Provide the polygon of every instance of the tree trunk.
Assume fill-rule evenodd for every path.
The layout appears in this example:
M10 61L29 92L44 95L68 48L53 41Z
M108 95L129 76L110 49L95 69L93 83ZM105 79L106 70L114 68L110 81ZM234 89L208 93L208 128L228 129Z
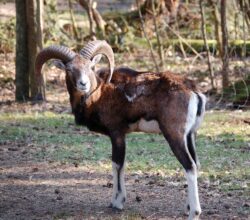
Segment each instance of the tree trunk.
M214 76L213 70L210 57L210 53L207 41L206 28L204 12L203 3L202 5L202 0L199 0L200 11L201 13L202 23L201 28L204 42L207 55L207 60L210 76L211 83L212 89L215 89Z
M45 98L44 85L41 80L35 74L34 69L34 65L37 53L42 49L42 7L43 1L41 0L26 0L26 12L28 28L28 50L29 68L30 84L31 98L34 100L44 100Z
M222 40L220 32L221 34L221 25L219 13L218 8L216 4L217 3L212 0L209 0L209 4L211 5L212 9L212 13L214 21L215 29L215 36L217 43L217 47L219 51L219 55L222 56Z
M29 79L28 66L29 68L28 61L28 52L27 27L26 10L26 6L25 1L16 0L16 75L15 77L16 91L15 95L16 101L24 101L28 99L29 97Z
M159 14L166 10L165 0L160 0L154 1L150 0L146 0L143 5L139 6L141 7L141 13L144 15L148 14L153 15L153 3L154 5L154 9L156 14ZM172 2L173 1L166 0L167 2L171 2L170 5Z
M250 29L250 0L246 1L248 0L238 0L237 2L239 5L241 12L242 10L243 16L245 19L245 21L249 29Z
M143 1L139 1L137 4L141 11L142 15L152 15L153 13L152 9L154 3L154 9L156 13L156 15L162 14L167 12L167 16L171 16L175 17L177 13L178 8L180 3L180 0L160 0L154 1L150 0L147 0Z
M152 5L153 19L155 30L156 36L157 38L158 52L160 59L160 65L163 70L164 68L164 56L163 47L160 35L157 24L156 18L157 14L156 16L155 2L154 4L155 1L154 0L152 1L153 3Z
M80 39L79 38L78 32L77 29L77 23L76 23L73 11L73 7L72 2L71 0L68 0L69 9L72 25L73 33L76 40Z
M149 39L146 33L145 29L145 25L142 15L141 11L141 7L139 5L139 1L137 0L136 3L137 1L137 5L140 19L141 23L141 28L144 34L144 36L146 39L149 45L152 59L155 65L156 71L159 72L159 68L154 55L153 50L152 44Z
M92 38L95 34L95 26L97 27L98 31L100 31L102 36L100 37L104 37L105 35L105 24L106 24L101 15L96 8L96 2L93 2L93 0L79 0L79 4L86 10L88 16L90 29L90 35Z
M104 38L105 34L105 27L106 23L102 17L101 15L96 8L96 4L94 5L93 5L92 9L93 17L95 21L96 25L98 29L101 33Z
M94 37L95 33L94 21L92 8L93 2L93 0L79 0L79 4L86 10L88 17L89 20L90 34L91 37Z
M45 93L43 81L42 79L38 79L34 72L34 65L36 56L39 50L42 49L42 12L43 0L30 0L22 1L16 0L16 101L26 101L30 98L30 94L32 99L45 99Z
M229 69L229 64L228 47L228 34L226 18L226 0L221 0L221 18L222 42L222 60L223 64L222 71L223 89L227 88L229 85L229 73L228 75Z

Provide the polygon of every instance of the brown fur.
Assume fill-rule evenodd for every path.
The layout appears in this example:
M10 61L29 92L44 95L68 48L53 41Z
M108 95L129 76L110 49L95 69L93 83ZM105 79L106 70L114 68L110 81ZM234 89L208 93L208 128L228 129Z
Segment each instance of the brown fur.
M78 114L82 113L84 118L89 118L93 112L98 112L98 121L96 130L92 128L87 122L83 123L91 129L100 132L99 126L106 128L101 133L109 134L109 133L119 129L123 132L128 132L128 125L142 118L149 120L169 121L169 123L174 124L178 121L180 126L183 127L183 123L185 123L184 117L186 117L187 107L186 105L181 108L180 103L188 103L190 91L195 87L193 83L180 76L168 72L158 73L129 71L119 72L119 69L115 69L111 84L100 83L95 91L88 97L83 105L81 104L81 94L71 86L68 86L73 112ZM127 100L126 95L128 96L137 95L132 102ZM104 78L105 72L101 72L101 76ZM78 110L84 107L84 112ZM176 96L181 98L176 99Z
M193 80L191 80L186 77L175 74L169 71L159 73L147 72L146 71L140 72L125 67L121 67L114 70L114 71L111 82L118 85L123 85L129 83L134 83L138 82L145 83L145 81L149 80L150 81L160 79L160 78L165 79L166 82L173 85L176 84L183 84L188 88L194 91L197 91L197 88ZM99 78L100 76L105 82L107 78L109 73L108 69L102 69L98 71Z
M111 137L114 134L123 136L127 133L131 132L129 125L143 118L147 121L156 120L159 124L161 130L170 145L172 150L185 169L191 169L192 165L183 140L188 107L191 91L196 91L195 85L192 81L180 76L174 74L170 72L156 73L146 72L142 73L138 72L119 72L118 69L114 73L111 83L107 84L101 81L98 86L90 96L86 99L84 103L81 103L81 94L76 91L70 91L72 102L72 108L76 118L82 118L82 120L75 120L80 124L87 126L90 130L102 133ZM126 96L136 96L132 101L128 100Z
M192 172L197 170L197 158L195 152L195 147L192 137L196 131L196 124L198 119L200 120L204 112L205 100L202 95L197 93L197 89L193 81L170 72L155 73L149 72L140 72L127 68L121 68L115 69L111 83L106 83L108 76L108 70L103 69L97 72L93 72L92 68L98 61L98 57L88 60L76 55L74 59L63 65L66 72L66 82L72 108L76 123L87 126L90 130L104 134L110 137L112 145L112 155L114 178L113 193L111 207L121 209L126 199L123 170L126 147L125 144L125 134L136 130L149 131L161 131L168 142L174 154L187 172ZM200 205L195 206L190 202L190 216L200 215ZM154 129L148 130L142 128L147 128L149 123L145 121L158 125L149 127ZM141 122L145 124L141 127L135 126ZM189 112L189 106L193 107ZM197 196L193 192L192 196ZM192 201L190 197L188 202Z

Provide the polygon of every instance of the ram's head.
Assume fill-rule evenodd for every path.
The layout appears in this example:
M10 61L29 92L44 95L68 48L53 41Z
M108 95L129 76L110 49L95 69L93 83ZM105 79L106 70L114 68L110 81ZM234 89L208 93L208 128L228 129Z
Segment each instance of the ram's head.
M105 41L96 40L88 43L78 54L74 52L68 48L63 46L50 46L40 51L36 58L35 69L36 74L41 75L41 71L43 64L47 61L51 59L56 59L55 63L57 67L66 71L66 80L67 86L75 89L79 91L84 94L88 94L96 88L98 84L98 77L93 69L100 60L103 54L107 57L109 64L110 71L107 80L107 84L111 80L114 68L114 56L113 51L109 44Z

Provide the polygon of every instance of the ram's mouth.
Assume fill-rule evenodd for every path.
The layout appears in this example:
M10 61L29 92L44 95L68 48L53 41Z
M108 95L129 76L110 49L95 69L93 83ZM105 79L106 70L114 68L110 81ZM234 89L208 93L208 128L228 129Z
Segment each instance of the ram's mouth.
M90 85L88 84L83 85L79 84L77 84L77 89L82 92L86 93L89 92L90 88Z

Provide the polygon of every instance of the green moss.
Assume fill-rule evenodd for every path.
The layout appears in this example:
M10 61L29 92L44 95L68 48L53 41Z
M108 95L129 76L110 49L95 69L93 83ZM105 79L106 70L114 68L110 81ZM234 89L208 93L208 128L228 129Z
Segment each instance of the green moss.
M187 44L191 46L193 49L199 53L205 51L204 41L201 39L185 39L186 43L182 42L178 39L169 39L167 40L163 40L162 43L165 48L168 48L169 46L173 46L176 51L181 51L181 43L186 53L190 54L194 54L193 50L188 46L187 45ZM238 40L234 41L230 41L229 44L229 53L232 55L242 56L244 55L244 51L246 51L246 55L249 56L250 54L250 41L246 41L246 45L243 40ZM147 42L145 38L141 37L135 37L131 30L129 33L124 36L125 42L126 44L130 46L131 49L136 48L149 48L148 42ZM208 45L210 52L216 54L218 49L217 48L217 44L216 40L208 40ZM150 39L150 40L154 48L157 48L157 42L156 38L155 38Z

